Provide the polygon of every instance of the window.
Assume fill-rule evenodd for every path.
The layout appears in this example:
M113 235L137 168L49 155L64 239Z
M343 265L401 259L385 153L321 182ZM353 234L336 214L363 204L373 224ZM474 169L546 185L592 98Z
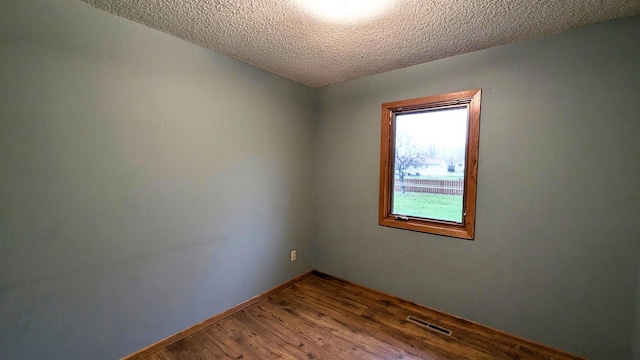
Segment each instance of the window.
M386 103L382 105L380 173L379 225L466 239L474 239L479 136L481 90L477 89L408 100Z

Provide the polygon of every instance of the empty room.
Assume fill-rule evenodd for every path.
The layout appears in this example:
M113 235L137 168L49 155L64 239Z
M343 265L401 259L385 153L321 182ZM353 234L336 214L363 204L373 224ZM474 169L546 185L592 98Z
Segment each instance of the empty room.
M640 359L640 3L636 0L503 1L321 0L1 0L0 5L0 359L122 359L171 360L233 358L250 359Z

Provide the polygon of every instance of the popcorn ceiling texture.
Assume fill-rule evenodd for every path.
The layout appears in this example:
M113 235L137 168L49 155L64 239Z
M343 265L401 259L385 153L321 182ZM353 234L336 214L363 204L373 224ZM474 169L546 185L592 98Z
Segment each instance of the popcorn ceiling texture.
M80 0L88 4L258 67L312 87L317 87L409 66L442 58L622 17L640 14L640 0L564 0L560 1L520 0L394 0L387 11L374 18L356 23L325 22L309 15L293 0Z

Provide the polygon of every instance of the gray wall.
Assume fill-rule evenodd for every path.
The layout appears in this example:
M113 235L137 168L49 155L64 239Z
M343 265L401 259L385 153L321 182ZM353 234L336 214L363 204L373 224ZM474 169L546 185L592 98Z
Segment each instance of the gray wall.
M633 352L635 360L640 360L640 262L639 260L638 269L638 275L636 297L635 320L635 329L633 337Z
M3 1L0 23L0 359L111 359L122 356L196 323L311 269L310 243L312 234L313 153L312 90L292 82L72 0ZM289 250L298 249L298 261L289 263Z
M549 345L597 359L629 359L631 353L640 230L640 163L637 158L640 153L640 70L640 17L602 24L544 38L481 51L321 88L316 138L316 232L313 244L314 268ZM474 88L483 88L475 242L378 226L380 103Z

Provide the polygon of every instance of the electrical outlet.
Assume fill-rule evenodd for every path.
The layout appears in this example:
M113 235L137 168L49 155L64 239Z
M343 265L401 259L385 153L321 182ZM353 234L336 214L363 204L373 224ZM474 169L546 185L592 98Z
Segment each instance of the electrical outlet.
M292 250L290 255L291 261L291 262L296 261L297 257L297 255L296 250Z

